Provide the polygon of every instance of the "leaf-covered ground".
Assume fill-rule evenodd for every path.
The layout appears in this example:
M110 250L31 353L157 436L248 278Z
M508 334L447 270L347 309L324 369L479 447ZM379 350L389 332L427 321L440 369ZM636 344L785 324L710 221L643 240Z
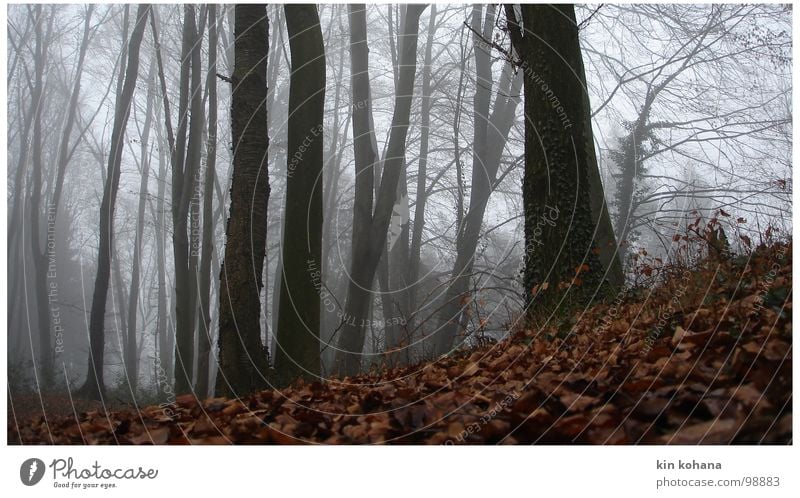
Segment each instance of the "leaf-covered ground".
M792 295L791 245L777 244L725 262L709 261L699 269L661 268L666 281L651 290L631 290L570 318L519 328L502 341L423 364L344 380L300 385L280 391L264 391L240 400L211 399L198 402L192 395L179 396L174 404L107 412L96 408L86 411L71 405L44 416L12 417L9 407L8 443L102 444L357 443L581 443L604 444L791 443Z

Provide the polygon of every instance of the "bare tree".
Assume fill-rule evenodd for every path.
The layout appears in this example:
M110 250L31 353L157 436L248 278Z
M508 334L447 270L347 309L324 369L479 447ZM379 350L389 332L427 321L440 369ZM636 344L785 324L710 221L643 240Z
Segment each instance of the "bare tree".
M197 384L196 391L203 398L209 394L209 366L212 337L212 327L210 309L211 287L211 268L214 233L213 201L217 147L217 89L216 85L218 33L217 26L216 5L208 4L209 44L209 67L206 83L209 111L208 120L207 159L204 177L203 198L202 255L199 268L199 294L201 331L199 331L198 343Z
M93 296L89 327L90 341L90 350L86 380L79 392L90 399L102 399L104 393L103 372L104 364L105 320L106 302L110 275L114 228L114 211L119 185L125 131L138 75L139 52L150 6L146 4L140 4L137 10L136 20L128 46L128 52L126 72L120 100L115 112L104 194L100 208L100 237L97 272Z
M145 223L145 210L148 193L148 187L150 164L149 133L152 125L152 116L154 96L155 65L153 60L149 71L145 117L142 127L140 152L141 156L140 163L141 176L137 214L137 221L132 262L132 272L128 302L128 315L126 341L124 352L124 362L126 374L131 393L135 394L138 386L139 368L139 349L137 345L137 320L141 279L141 265L142 251Z
M470 283L477 245L480 238L483 220L490 196L496 185L503 150L516 115L522 76L515 73L509 62L503 69L495 101L492 106L491 95L494 84L491 68L491 43L496 16L494 6L487 6L485 16L482 6L474 5L472 13L471 26L476 72L476 83L473 101L473 155L469 208L456 226L456 257L440 318L441 324L434 336L434 350L436 354L444 354L450 350L459 329L462 325L462 313L470 304Z
M44 107L45 91L44 71L47 64L47 55L53 18L51 14L46 30L43 34L43 10L41 5L36 5L33 9L35 28L35 39L34 86L31 92L33 133L31 145L32 155L32 182L29 203L31 215L31 254L34 265L37 324L39 331L38 383L47 388L53 383L53 355L50 330L50 315L48 303L47 276L47 255L42 249L42 240L40 227L43 189L43 166L42 152L43 148L42 123L42 115Z
M373 212L371 200L361 187L354 210L353 247L349 287L344 311L345 319L337 344L336 371L342 375L352 375L360 371L372 283L385 243L405 154L406 141L416 68L416 55L419 18L426 5L407 5L400 47L399 72L392 126L384 160L380 187ZM366 169L373 170L376 154L369 141L371 137L370 126L368 74L366 70L367 64L366 26L363 4L351 7L351 30L356 31L351 36L351 73L355 111L354 116L353 132L357 142L356 167L357 183ZM372 188L372 181L368 184L362 179L362 187Z

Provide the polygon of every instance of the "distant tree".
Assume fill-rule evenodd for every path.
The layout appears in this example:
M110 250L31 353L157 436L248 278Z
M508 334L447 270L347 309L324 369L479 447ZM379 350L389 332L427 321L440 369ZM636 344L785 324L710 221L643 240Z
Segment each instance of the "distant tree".
M218 35L216 5L208 4L209 44L209 68L207 73L206 86L208 98L207 151L206 168L204 172L201 257L198 275L200 327L198 338L197 382L196 391L200 397L207 397L209 388L209 365L212 339L210 302L211 294L211 273L212 253L214 249L214 227L213 200L215 176L217 145L217 88L216 84Z
M129 315L127 325L126 340L124 350L124 362L126 374L131 393L135 395L138 384L139 370L139 348L137 344L137 319L141 281L142 249L145 225L145 210L148 193L148 185L150 170L150 157L149 138L152 121L154 94L155 64L152 60L148 79L145 118L142 128L140 150L141 158L139 159L141 179L140 181L136 228L132 264L132 272L127 306Z
M104 365L105 322L106 301L108 292L111 264L114 229L114 210L119 187L122 155L125 131L138 75L139 59L139 52L150 8L148 4L139 4L136 19L128 46L126 71L121 93L115 110L105 187L100 209L100 223L98 261L89 325L90 349L86 381L78 393L91 399L102 400L104 393L103 369Z
M198 30L194 5L186 4L184 8L184 18L178 134L173 158L172 185L173 243L175 266L176 305L175 374L175 393L183 393L191 390L194 370L195 338L198 298L196 274L198 249L197 231L191 231L190 220L196 219L199 200L196 195L197 176L200 168L203 141L204 115L203 108L201 50L205 19L203 14Z
M373 210L372 193L376 153L373 141L374 137L371 114L371 102L368 71L368 50L366 36L365 5L358 4L350 7L351 33L351 73L354 111L353 132L355 139L356 186L350 279L344 311L344 319L338 339L335 371L341 375L352 375L360 371L365 338L365 328L368 318L372 285L385 244L405 155L416 67L416 55L420 14L425 10L425 5L407 5L400 42L399 71L395 95L395 104L388 144L386 148L380 185Z
M48 50L52 32L53 17L52 14L44 32L45 20L42 5L36 5L33 9L33 21L35 25L34 78L31 94L33 129L31 145L32 167L31 190L29 200L29 208L31 212L31 223L32 235L30 239L31 253L34 269L36 306L39 343L38 360L38 383L48 388L53 382L53 352L50 325L50 314L48 305L47 274L47 256L42 247L42 240L48 239L39 235L43 232L40 228L44 189L43 182L44 167L42 153L44 147L42 130L45 95L45 68L48 63Z
M340 307L336 305L337 296L343 296L347 280L346 267L341 264L342 253L349 250L349 246L343 245L338 231L334 231L338 217L336 213L342 208L341 203L344 192L340 189L341 179L346 177L347 165L345 159L350 157L351 140L349 130L352 120L352 106L350 102L349 87L338 83L333 86L333 98L326 99L327 112L333 109L332 121L328 121L326 137L329 146L325 152L323 203L325 215L323 221L323 265L322 272L324 287L322 293L323 304L320 331L322 344L322 372L328 372L336 349L331 346L332 337L340 323ZM331 35L338 30L341 38L338 49L327 48L326 59L329 65L328 80L338 82L345 78L347 67L345 63L349 57L349 46L345 41L348 36L346 24L348 6L343 4L334 7L336 20L329 25L326 47L332 46ZM344 113L339 111L345 107Z
M492 73L491 56L491 44L496 16L494 6L487 6L484 14L483 6L473 5L471 25L476 74L476 83L473 101L473 146L471 183L469 205L456 227L456 256L440 317L441 323L435 334L434 352L439 355L448 352L452 347L458 331L462 326L463 313L471 301L470 281L472 277L478 243L480 238L484 215L491 195L496 186L503 150L516 116L522 77L515 73L510 62L505 65L497 86L496 97L492 105L491 94L495 84Z
M415 321L412 313L416 310L419 284L422 237L425 225L425 212L428 193L427 177L428 159L431 133L432 83L432 52L436 31L437 7L435 3L431 6L422 73L420 132L420 147L413 224L413 231L410 237L408 256L407 279L404 281L408 286L406 325L402 330L413 334L415 327ZM401 341L405 341L406 348L410 347L413 337L400 337ZM407 361L410 357L408 349L403 356Z
M157 280L158 284L156 329L158 358L158 367L156 377L161 375L165 378L157 380L157 387L160 392L172 391L171 382L174 377L173 361L174 345L174 337L168 330L167 324L170 312L168 308L167 269L166 253L167 237L166 200L167 174L167 162L172 167L173 173L176 159L175 139L171 119L170 105L159 35L158 21L155 9L151 9L150 23L153 40L155 56L162 98L162 110L164 117L164 130L166 134L166 138L162 136L161 127L156 127L157 136L159 140L159 170L157 196L157 202L154 210L155 224L158 228L157 239ZM168 157L165 151L169 153Z
M598 38L591 31L584 36L584 51L595 75L593 83L606 81L606 74L615 74L615 85L595 89L601 98L592 113L603 120L622 123L623 129L606 148L613 175L616 235L624 255L653 236L670 241L687 210L683 207L687 194L699 195L711 209L735 204L738 212L770 218L780 210L787 192L776 184L778 168L791 169L775 151L785 149L777 144L790 142L781 132L791 124L791 116L780 105L788 92L785 86L769 82L789 65L791 41L783 4L679 5L645 5L605 6L591 19L596 32L619 32L597 48L590 43ZM714 175L715 181L699 191L681 175L672 173L687 167L699 170L705 176Z

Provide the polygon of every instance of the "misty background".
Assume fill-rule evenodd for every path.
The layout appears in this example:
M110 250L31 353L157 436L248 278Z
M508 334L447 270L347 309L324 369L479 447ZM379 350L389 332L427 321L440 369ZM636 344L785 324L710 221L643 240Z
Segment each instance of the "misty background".
M718 219L734 252L757 245L764 234L791 235L792 153L791 7L782 5L601 5L576 6L600 171L628 283L639 284L637 266L670 260L676 239L699 220ZM7 81L8 327L9 383L12 389L59 389L84 382L89 351L88 328L99 241L99 214L126 45L135 21L136 5L12 5L8 7ZM416 74L401 186L390 227L388 246L414 251L413 234L418 233L419 275L414 306L401 322L414 324L399 360L387 354L386 328L396 326L387 274L406 268L381 266L374 287L362 364L364 370L393 361L416 362L435 354L424 339L436 326L458 251L460 225L470 206L473 159L473 99L481 82L476 76L476 48L490 55L492 123L509 122L508 132L492 139L500 154L497 178L482 219L469 284L474 298L461 320L461 333L469 343L500 339L524 306L524 291L518 282L524 248L522 196L524 125L520 73L495 46L509 48L502 9L482 5L478 14L485 38L481 46L470 26L477 10L472 5L434 5L420 16ZM141 45L139 70L123 148L106 319L105 378L109 389L168 397L174 363L176 290L172 242L172 175L155 45L148 26ZM350 44L347 5L319 5L327 68L324 125L323 252L322 371L330 373L348 280L355 182L350 77ZM269 133L269 197L261 340L274 352L286 183L290 52L282 6L269 4L270 42L267 72ZM214 379L220 267L228 213L232 156L229 77L233 63L233 7L220 5L216 13L218 37L216 67L208 68L209 36L201 36L202 70L217 76L217 143L211 193L211 358L208 375ZM377 151L384 151L389 137L398 72L398 39L404 17L402 5L380 5L367 7L371 96ZM172 123L180 123L178 110L184 7L158 4L154 8ZM191 203L190 228L206 226L202 178ZM44 353L52 356L53 378L45 382L35 367ZM138 363L137 381L130 384L125 366L126 353ZM206 76L201 85L204 116L210 115ZM40 338L41 330L47 328L52 348L45 353ZM199 27L206 23L207 13L201 5L194 10ZM425 212L415 217L420 192L424 192ZM208 148L201 147L201 173L208 165ZM420 183L421 156L426 164Z

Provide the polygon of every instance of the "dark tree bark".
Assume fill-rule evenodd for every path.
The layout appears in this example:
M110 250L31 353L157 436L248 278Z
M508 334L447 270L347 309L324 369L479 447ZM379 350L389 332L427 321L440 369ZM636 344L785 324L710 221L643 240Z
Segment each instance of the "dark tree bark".
M101 400L105 391L103 381L105 329L104 324L110 273L113 242L114 209L119 186L121 159L123 148L125 130L138 74L139 52L148 15L151 7L147 4L140 4L137 10L136 22L128 46L128 54L126 72L120 100L116 108L112 133L107 175L100 212L100 233L97 271L91 309L89 330L90 340L90 350L86 382L79 392L90 399Z
M322 280L322 261L323 127L326 65L322 34L316 5L285 5L284 10L291 53L291 74L290 78L285 223L282 251L282 277L275 360L276 377L279 384L286 384L299 377L310 379L318 378L320 373L320 295Z
M586 84L585 71L582 58L579 59L578 74L582 82L583 104L584 114L583 123L586 128L584 134L584 145L587 151L589 192L594 230L594 245L604 272L604 280L608 282L611 288L621 288L625 283L622 261L617 241L623 241L615 236L614 228L612 224L595 150L592 126L592 111Z
M112 308L114 328L120 332L117 335L120 354L120 360L124 365L124 357L126 349L128 324L128 290L125 285L125 281L122 274L120 253L116 245L118 241L116 239L112 247L112 272L110 284L110 301Z
M267 90L268 21L264 5L243 4L235 6L235 47L231 113L233 150L233 173L230 212L226 231L227 237L220 281L219 340L219 369L216 382L216 394L220 396L244 395L266 385L266 378L268 367L267 354L261 340L259 295L263 286L262 272L265 253L268 199L270 190L267 167L267 152L269 144L266 106Z
M360 370L373 280L385 245L388 228L396 198L398 183L404 159L415 73L419 18L426 5L408 5L400 45L399 72L392 126L383 164L383 171L374 211L371 203L372 172L376 154L371 144L373 133L371 129L368 65L368 50L366 40L365 5L359 4L351 7L351 74L353 90L355 151L356 157L356 198L354 210L353 243L349 288L344 311L344 323L338 339L335 371L341 375L353 375Z
M585 80L573 5L521 5L521 19L516 18L513 5L505 6L513 46L519 57L524 79L525 111L525 173L523 187L525 223L525 266L523 282L529 303L550 306L582 306L588 304L604 284L606 270L600 260L590 196L599 194L589 186L590 170L597 167L594 156L588 99L585 95Z

